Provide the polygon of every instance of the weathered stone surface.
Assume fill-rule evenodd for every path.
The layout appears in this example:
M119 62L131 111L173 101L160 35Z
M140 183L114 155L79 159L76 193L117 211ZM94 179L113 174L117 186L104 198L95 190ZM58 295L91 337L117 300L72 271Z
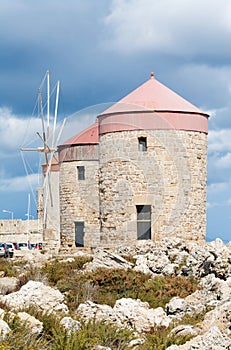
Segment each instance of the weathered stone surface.
M195 326L187 325L180 325L172 329L170 333L169 332L169 337L174 336L179 336L183 337L190 336L194 337L202 333L202 332L201 328Z
M159 274L163 273L164 268L170 264L170 261L165 253L158 249L153 249L155 250L151 253L149 253L144 256L146 265L150 271L151 274L151 272L154 274ZM142 267L144 264L143 256L137 256L136 267L135 269L140 272L139 267L140 262Z
M156 326L161 326L168 327L171 321L171 318L169 318L161 307L154 309L149 308L149 304L147 302L143 302L139 300L134 300L130 298L124 298L117 300L113 308L116 315L120 322L125 325L130 326L139 332L148 332Z
M0 319L0 339L2 336L3 340L5 337L11 330L7 323L4 320Z
M67 306L63 303L64 301L64 297L58 290L45 285L42 282L30 281L22 287L19 291L0 297L0 300L8 305L15 310L28 307L32 305L37 307L45 311L52 312L61 311L66 313L68 310Z
M115 312L112 307L111 307L107 305L102 305L94 303L90 301L85 302L79 305L77 310L77 314L81 316L82 321L87 321L95 319L100 320L98 321L106 320L109 322L115 323L119 325L121 325L116 316Z
M0 294L5 294L10 293L14 291L17 285L18 281L18 279L14 277L4 277L0 278Z
M166 239L155 243L150 241L138 242L133 246L121 247L114 253L101 249L95 249L93 253L93 264L88 264L85 271L89 268L90 270L98 267L132 269L138 270L151 274L151 278L162 274L172 275L174 269L176 275L182 275L185 267L187 271L187 276L191 277L195 273L200 280L199 289L185 298L174 297L167 304L164 310L160 308L153 309L149 307L148 303L144 303L139 300L124 298L117 300L113 308L107 305L101 305L88 301L78 307L76 314L81 316L81 321L97 319L111 322L119 327L126 326L136 331L137 339L142 339L143 333L152 331L154 326L162 326L167 327L170 323L174 324L179 321L186 315L192 316L206 311L204 320L195 326L183 325L175 327L170 334L182 336L190 335L195 337L185 344L180 346L173 345L168 349L175 350L179 349L185 350L200 349L204 350L231 349L230 341L231 333L231 289L230 260L231 245L225 245L219 240L199 246L194 242L184 242L178 238L171 240ZM30 305L38 306L41 310L53 311L58 310L68 312L63 295L55 289L48 287L43 283L31 281L16 292L0 296L0 301L10 305L15 314L19 308L26 307ZM68 330L77 330L80 324L67 315L61 322ZM135 267L119 254L131 256L136 259ZM214 262L211 269L206 270L204 262ZM62 256L63 261L73 261L72 255ZM225 262L225 266L214 264L217 260ZM0 309L0 320L6 311ZM134 345L135 349L139 349L139 345Z
M153 217L152 226L152 240L158 240L166 236L179 237L189 240L201 241L205 239L206 223L205 209L206 197L206 169L207 135L203 133L192 132L180 130L135 130L131 131L121 131L117 133L107 133L100 136L100 164L99 187L101 203L101 221L102 225L101 242L112 246L118 243L137 241L136 216L136 204L151 204ZM148 152L138 152L138 138L145 135L148 140Z
M101 305L88 301L86 303L79 305L77 310L77 314L81 315L81 319L87 320L96 318L98 320L105 320L116 324L119 326L123 325L134 329L139 332L147 332L153 329L154 326L161 326L168 327L171 321L171 318L167 316L163 309L160 307L153 309L149 308L149 304L146 302L142 302L139 300L134 300L130 298L123 298L118 300L117 300L113 308L107 305Z
M209 311L206 315L201 325L204 331L204 332L214 327L216 327L224 334L230 337L231 335L231 299L230 301L225 303L218 306L213 310Z
M75 332L81 329L81 323L79 321L75 320L71 317L63 317L60 322L67 330L71 332Z
M121 268L126 269L131 268L134 266L125 259L119 255L118 254L114 254L102 249L96 249L94 253L93 260L92 262L86 264L85 266L85 270L92 271L100 267L103 268L117 268L115 269Z
M230 271L230 264L229 259L230 253L230 249L220 249L220 245L217 250L216 245L211 243L202 246L198 246L195 244L189 255L187 259L186 265L182 269L182 274L188 276L195 276L202 277L210 274L214 274L217 277L224 279L229 277Z
M184 344L179 346L173 345L167 348L166 350L192 350L196 349L201 350L219 350L230 349L231 345L231 339L221 333L219 329L216 326L212 328L207 332L202 335L199 335Z
M5 310L1 308L0 309L0 319L3 319L5 312Z
M28 328L30 328L31 332L37 334L41 333L43 329L43 323L38 320L33 316L25 312L18 312L17 315L20 318L21 322L25 323Z
M167 315L175 315L184 314L190 311L191 311L190 306L185 299L177 297L175 297L171 299L169 303L166 304L165 308Z

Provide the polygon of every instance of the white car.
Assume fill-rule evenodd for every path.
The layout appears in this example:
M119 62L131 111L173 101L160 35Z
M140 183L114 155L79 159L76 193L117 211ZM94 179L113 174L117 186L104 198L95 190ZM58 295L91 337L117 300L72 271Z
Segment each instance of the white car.
M9 256L12 258L14 254L14 247L13 243L10 243L6 242L6 244Z
M29 248L28 243L24 242L20 242L19 244L18 242L18 246L20 250L29 250Z
M0 242L0 256L3 257L9 257L9 254L6 243Z

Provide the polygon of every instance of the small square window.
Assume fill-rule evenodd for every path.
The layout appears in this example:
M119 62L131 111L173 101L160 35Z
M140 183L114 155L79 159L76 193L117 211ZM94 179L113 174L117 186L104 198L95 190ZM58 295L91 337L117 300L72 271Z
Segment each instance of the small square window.
M83 166L77 166L78 176L78 180L85 180L85 167Z
M140 152L144 152L147 151L147 138L145 137L140 137L138 138L139 150Z

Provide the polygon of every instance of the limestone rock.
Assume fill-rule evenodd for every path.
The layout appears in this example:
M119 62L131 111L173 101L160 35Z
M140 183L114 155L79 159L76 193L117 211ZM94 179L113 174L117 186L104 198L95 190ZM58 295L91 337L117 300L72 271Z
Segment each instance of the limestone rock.
M91 319L104 320L117 324L119 326L126 326L130 328L134 329L139 332L147 332L152 330L154 326L163 326L168 327L171 321L171 318L167 316L163 309L160 307L153 309L149 308L149 304L147 302L143 302L139 300L134 300L130 298L123 298L118 300L117 300L113 308L107 305L101 305L88 301L84 304L80 304L77 310L77 314L80 314L82 319L87 321Z
M169 335L170 336L181 336L183 337L190 336L194 337L202 333L202 332L201 328L195 326L187 325L180 325L172 329Z
M1 308L0 309L0 319L4 319L3 318L5 314L5 310Z
M111 253L103 249L96 249L94 254L93 257L93 261L89 263L85 264L85 270L89 271L93 271L99 267L104 268L112 268L117 269L121 268L126 269L131 268L134 266L122 257L120 255Z
M44 311L53 312L61 311L62 312L68 312L67 306L63 302L65 297L58 290L45 285L41 282L34 281L30 281L22 287L19 291L0 297L0 301L4 302L12 308L12 309L16 310L28 307L32 305L35 306Z
M7 323L4 320L0 319L0 339L2 336L3 340L5 337L11 330Z
M93 303L92 301L88 301L79 305L77 310L77 314L80 315L82 320L87 321L95 319L100 320L98 321L106 320L109 322L115 323L119 325L121 325L118 321L115 313L112 307L109 306L104 304L104 305Z
M173 345L167 348L166 350L191 350L195 349L200 350L222 350L227 349L227 350L231 348L231 339L221 333L219 329L216 326L212 328L207 332L202 335L199 335L184 344L179 346Z
M75 332L81 329L81 323L79 321L72 319L74 318L68 317L64 317L60 322L67 330L71 332Z
M149 304L147 302L143 302L138 299L136 300L129 298L123 298L118 300L117 300L113 308L117 317L121 323L131 327L139 332L148 332L153 329L154 326L163 326L168 327L172 319L169 318L161 307L154 309L149 308Z
M0 279L0 294L7 294L13 292L16 288L18 281L18 279L14 277L3 277L1 278Z
M165 308L167 315L185 314L186 313L190 311L190 306L185 299L177 297L175 297L171 299L169 303L166 304Z
M231 335L231 299L230 301L225 303L218 306L213 310L207 313L201 325L204 331L208 331L210 329L214 327L216 327L224 334L230 337Z
M33 316L32 316L25 312L18 312L17 315L20 318L21 322L25 323L32 332L32 333L37 334L41 333L43 329L43 323L38 320Z

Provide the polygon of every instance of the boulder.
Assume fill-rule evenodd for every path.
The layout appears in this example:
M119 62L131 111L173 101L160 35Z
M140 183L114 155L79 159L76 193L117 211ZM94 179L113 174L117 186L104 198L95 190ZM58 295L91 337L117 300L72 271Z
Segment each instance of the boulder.
M79 321L75 320L71 317L63 317L60 322L64 327L65 328L70 332L75 332L81 329L81 323Z
M116 323L117 325L121 326L121 324L118 320L114 311L113 308L107 305L103 304L104 305L98 304L97 304L91 301L86 301L88 302L83 303L78 306L77 313L81 318L84 321L94 320L95 319L100 321L105 320L112 323Z
M150 332L156 326L161 326L168 327L172 319L167 316L162 307L159 307L155 309L149 308L149 304L147 302L143 302L138 299L136 300L129 298L123 298L118 300L117 300L115 304L113 309L116 315L117 319L119 319L121 323L134 329L139 333L144 332Z
M6 336L11 330L7 323L4 320L0 319L0 339L3 338L3 340Z
M44 311L49 312L56 312L58 311L66 313L68 312L68 307L64 303L64 295L58 290L45 285L41 282L35 281L30 281L23 285L19 291L8 294L9 295L0 296L0 301L10 306L14 310L24 309L30 306L35 306Z
M0 279L0 294L7 294L13 292L16 288L18 283L18 279L14 277L3 277L1 278Z
M114 254L103 249L96 249L94 253L92 262L85 264L84 269L86 271L93 271L97 269L98 268L121 269L126 269L130 268L130 269L134 266L125 259L119 255L118 254Z
M207 332L202 335L199 335L182 345L176 346L178 345L173 345L167 348L166 350L190 350L194 349L201 350L222 350L227 349L227 350L231 348L231 339L221 333L219 329L216 326L212 328Z
M160 307L153 309L149 308L149 304L147 302L143 302L139 300L135 300L130 298L124 298L117 300L113 308L107 305L101 305L88 301L84 304L80 304L77 310L77 314L79 314L83 320L89 321L90 319L103 320L112 323L117 324L117 326L126 326L135 330L138 332L150 332L156 326L161 326L168 327L171 321L171 318L167 316L163 309Z
M35 334L38 334L42 332L43 328L43 323L41 322L33 316L25 312L18 312L17 315L22 323L25 323L28 328L30 328L31 332Z

